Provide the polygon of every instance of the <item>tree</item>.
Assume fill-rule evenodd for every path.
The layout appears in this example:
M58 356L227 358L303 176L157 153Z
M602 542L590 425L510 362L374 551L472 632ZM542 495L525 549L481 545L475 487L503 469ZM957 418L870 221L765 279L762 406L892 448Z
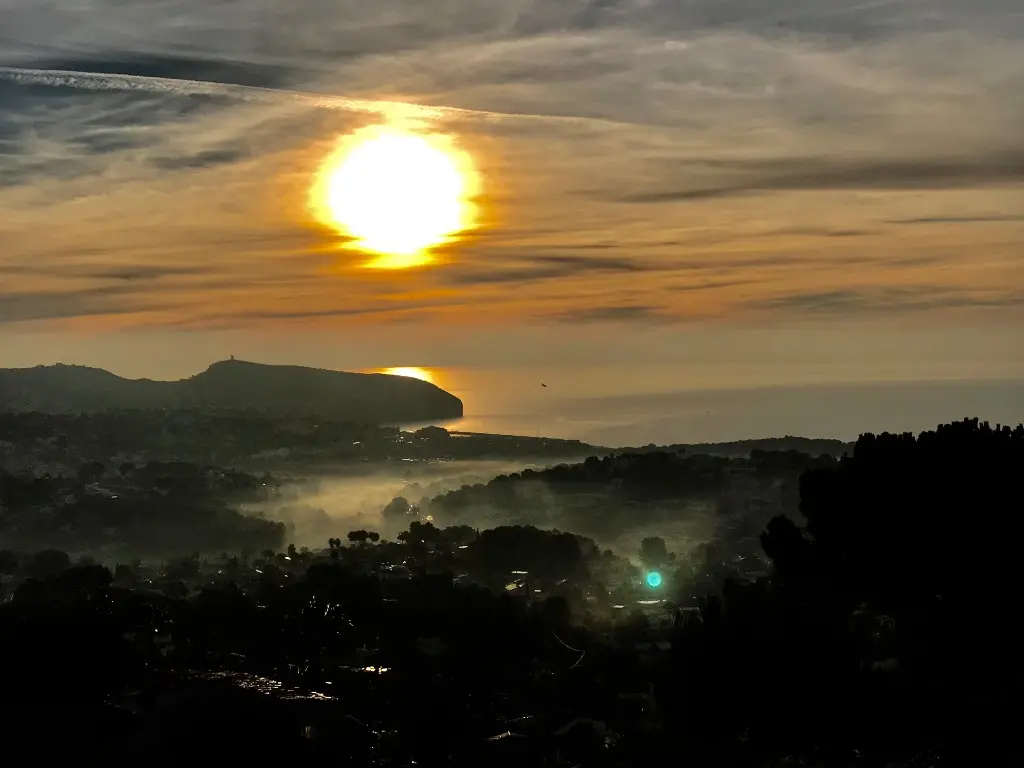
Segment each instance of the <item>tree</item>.
M380 539L380 535L378 532L370 531L367 534L369 541L373 543L377 543Z
M0 550L0 575L13 575L17 573L20 565L20 559L14 551L8 550Z
M95 482L102 477L106 470L105 466L102 462L96 461L92 461L84 464L79 467L77 474L79 480L86 484Z
M382 510L382 516L385 521L390 520L400 520L410 513L411 509L410 503L403 497L394 497Z
M34 554L30 568L33 575L37 578L51 578L56 576L71 567L71 561L68 553L55 549L46 549Z
M466 525L458 525L445 527L442 532L443 541L447 544L453 547L471 545L478 537L478 531L470 526Z
M340 549L342 545L341 538L331 538L328 540L330 557L336 561L340 555Z
M57 588L66 594L84 597L95 598L106 592L112 582L112 574L106 567L96 564L77 565L66 570L56 577L55 582Z
M616 628L616 633L621 641L627 643L635 643L643 641L647 635L650 629L650 620L646 615L637 609L634 609Z
M568 626L571 618L571 610L568 601L562 596L558 595L554 595L546 598L541 606L541 614L545 622L551 625L557 629L561 629Z
M188 593L188 589L182 581L176 581L169 584L165 587L164 594L168 599L178 601L187 599Z
M113 576L113 581L122 586L127 587L133 586L135 575L130 565L122 563L116 565Z
M760 539L773 565L768 584L730 588L724 598L720 621L704 647L726 655L694 659L694 665L709 671L705 690L690 684L695 699L740 685L785 693L785 703L772 709L786 721L761 717L761 727L775 730L801 726L787 735L793 742L812 731L835 741L863 731L863 722L838 712L901 712L900 736L911 741L925 734L979 729L1004 706L1002 680L1016 673L1024 632L1014 610L1024 583L1016 550L1024 534L1024 516L1019 514L1020 467L1024 465L1024 427L994 427L971 418L919 434L864 434L841 461L808 468L799 478L801 524L782 516L772 520ZM874 663L893 658L900 669L882 694L870 670ZM991 737L970 736L971 745L999 738L997 730ZM715 624L702 609L705 632ZM746 700L742 693L730 692L730 702ZM760 664L736 664L762 656ZM772 670L786 670L784 679Z
M646 568L655 569L663 567L669 560L666 544L663 538L657 536L653 536L642 539L639 555L639 559Z
M441 539L441 531L429 521L425 522L419 520L415 520L410 523L408 531L408 535L404 540L410 543L419 544L438 543ZM402 540L402 535L399 533L399 539Z
M524 570L543 577L556 579L567 578L579 579L585 576L584 559L581 543L590 541L566 532L541 530L531 526L502 526L482 531L469 550L479 567L493 573L507 572L513 570Z
M990 617L1005 616L1004 601L1011 600L1022 580L1015 565L1017 543L1024 534L1024 517L1003 513L1009 500L1019 497L1017 476L1024 457L1024 428L994 427L973 419L938 427L915 438L912 434L862 435L852 453L832 468L811 468L800 479L800 511L807 521L802 531L789 521L773 521L763 537L763 544L781 578L805 591L830 590L820 597L851 611L864 603L883 613L916 622L935 622L935 628L959 613ZM972 510L986 516L987 524L969 524L965 516Z
M190 556L192 557L179 558L169 561L165 566L164 571L168 579L173 580L184 581L196 578L199 574L200 570L200 565L198 556Z

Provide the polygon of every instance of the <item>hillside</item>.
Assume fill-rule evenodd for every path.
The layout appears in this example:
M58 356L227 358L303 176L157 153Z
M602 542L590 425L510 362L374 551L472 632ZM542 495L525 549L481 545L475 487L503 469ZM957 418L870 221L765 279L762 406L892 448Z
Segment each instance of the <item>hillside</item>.
M744 458L682 453L670 449L590 457L582 462L501 475L487 483L469 485L418 501L421 516L429 515L439 526L466 525L477 528L505 525L527 525L571 531L620 550L634 551L644 537L661 536L681 553L711 539L741 556L759 558L761 551L758 536L773 516L780 514L799 515L799 478L807 469L835 467L838 460L829 456L814 457L794 451L763 451Z
M836 439L787 436L778 438L749 439L730 442L690 444L680 446L688 453L743 458L750 456L752 451L796 451L813 456L831 456L840 457L845 453L852 453L854 443Z
M417 379L381 374L363 374L290 366L277 366L230 360L216 363L194 377L177 381L131 380L99 369L61 364L20 369L0 369L0 410L57 413L85 413L116 409L192 409L251 410L274 415L321 415L339 420L372 423L425 421L461 417L463 409L461 400L432 384Z
M795 451L812 456L827 456L840 457L845 453L852 452L854 443L828 438L810 438L794 436L750 439L727 442L683 444L622 448L615 453L629 454L680 450L689 455L699 454L733 458L748 458L753 451L779 452L784 451Z

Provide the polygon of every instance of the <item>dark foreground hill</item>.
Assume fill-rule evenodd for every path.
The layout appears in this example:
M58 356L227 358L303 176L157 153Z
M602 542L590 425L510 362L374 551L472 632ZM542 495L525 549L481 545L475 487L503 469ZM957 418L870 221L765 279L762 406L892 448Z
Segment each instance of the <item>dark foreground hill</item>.
M292 366L277 366L230 360L216 363L196 376L177 381L131 380L100 369L60 364L21 369L0 369L0 410L57 413L85 413L116 409L204 409L251 410L274 415L321 415L339 420L376 423L424 421L462 417L463 409L460 399L432 384L414 378L380 374L352 373Z

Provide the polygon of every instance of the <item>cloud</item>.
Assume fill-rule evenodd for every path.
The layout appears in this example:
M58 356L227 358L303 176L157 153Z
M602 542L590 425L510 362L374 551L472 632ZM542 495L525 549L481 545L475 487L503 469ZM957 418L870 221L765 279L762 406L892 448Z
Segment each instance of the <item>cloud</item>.
M639 260L612 256L607 257L557 254L520 254L512 257L497 259L498 268L492 266L495 260L481 260L479 264L469 262L455 265L439 274L439 280L449 284L466 286L509 283L526 283L547 280L564 280L597 274L636 273L652 270L652 265Z
M740 176L739 180L716 187L671 189L631 195L619 198L626 202L650 203L710 199L746 194L785 191L927 190L964 188L995 184L1024 182L1024 152L1018 147L1009 147L985 157L963 157L850 161L838 163L832 159L818 157L763 161L756 160L711 164L727 171L727 176Z
M181 98L196 97L220 102L251 103L273 105L290 105L318 109L370 114L387 117L397 115L406 117L454 121L480 121L484 122L525 121L540 123L615 122L582 115L565 115L528 112L504 112L496 110L471 109L379 99L362 99L330 94L206 80L188 80L171 77L77 70L61 70L44 68L0 67L0 80L20 85L99 93L143 93Z
M671 287L672 292L676 293L713 291L713 290L753 285L757 282L750 279L734 279L732 280L724 280L699 282L679 284L673 283Z
M837 238L850 238L863 237L875 234L875 231L867 230L848 229L850 230L834 230L823 232L822 235L826 237Z
M212 311L204 307L196 307L187 315L174 320L161 319L156 324L147 327L169 327L182 330L236 330L240 328L289 325L323 327L323 322L353 320L362 322L371 321L377 324L399 323L422 319L436 304L429 302L394 302L385 300L357 306L329 306L320 308L294 309L249 309L243 306L226 310L216 309Z
M568 323L643 322L661 322L667 319L662 312L662 308L654 306L625 304L621 305L575 309L549 315L550 319Z
M135 282L157 280L171 276L194 275L208 274L210 269L200 267L182 267L133 265L120 268L103 268L91 271L86 270L78 272L77 276Z
M65 279L78 279L116 281L156 281L167 277L184 276L194 276L211 274L213 270L208 266L184 266L134 264L118 266L71 264L8 264L0 263L0 274L39 277L57 277ZM114 289L115 293L121 289Z
M189 56L178 53L149 54L124 51L118 57L114 51L104 51L102 56L95 55L76 58L55 55L51 58L45 55L35 59L36 68L51 71L84 72L161 80L173 80L214 83L262 88L286 88L296 77L291 66L277 66L267 63L235 61L217 55Z
M150 161L154 166L162 170L171 171L185 169L206 168L217 165L236 163L251 156L251 152L241 147L222 147L224 148L202 150L189 155L154 157Z
M795 293L756 301L753 306L763 309L786 309L808 314L848 314L905 312L942 309L987 308L1018 308L1024 306L1024 292L976 294L954 287L936 287L915 286L911 287L888 287L857 289L841 289L818 292Z
M1019 235L1006 225L1024 202L1024 159L1019 140L1024 107L1024 18L1010 0L851 3L846 0L693 0L519 0L487 5L469 0L295 2L171 0L154 5L92 0L84 4L0 0L0 238L4 291L21 297L4 317L71 317L110 309L126 323L194 324L213 312L217 323L382 322L430 314L431 322L526 322L541 315L624 323L682 317L724 318L751 306L777 317L928 311L986 301L992 311L1011 310L1024 285L1006 255L1019 246ZM305 199L311 178L338 135L382 119L450 133L471 153L482 175L482 228L439 253L436 266L413 274L368 274L343 237L311 222ZM853 264L905 292L848 286ZM124 284L131 292L70 296L68 284L89 289ZM923 229L912 238L896 224L944 224L941 242Z
M156 304L150 299L143 302L131 297L127 288L115 286L104 286L72 291L46 291L0 294L0 322L13 323L47 320L56 320L79 317L119 315L156 309L173 308L174 304L164 303Z
M988 223L1017 222L1024 221L1024 215L979 215L975 216L937 216L891 220L885 223L896 225L957 224Z

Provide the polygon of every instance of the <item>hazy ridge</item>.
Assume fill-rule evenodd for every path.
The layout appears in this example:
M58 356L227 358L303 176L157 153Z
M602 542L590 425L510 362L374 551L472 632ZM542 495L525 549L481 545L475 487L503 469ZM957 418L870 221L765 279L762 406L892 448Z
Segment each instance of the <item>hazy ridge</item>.
M462 400L428 382L407 377L346 372L291 366L257 364L233 359L215 363L199 375L176 381L128 380L101 369L60 364L19 369L0 369L0 409L19 412L32 411L51 413L94 412L115 409L205 409L251 410L276 415L321 415L343 420L372 423L458 418L463 414Z

